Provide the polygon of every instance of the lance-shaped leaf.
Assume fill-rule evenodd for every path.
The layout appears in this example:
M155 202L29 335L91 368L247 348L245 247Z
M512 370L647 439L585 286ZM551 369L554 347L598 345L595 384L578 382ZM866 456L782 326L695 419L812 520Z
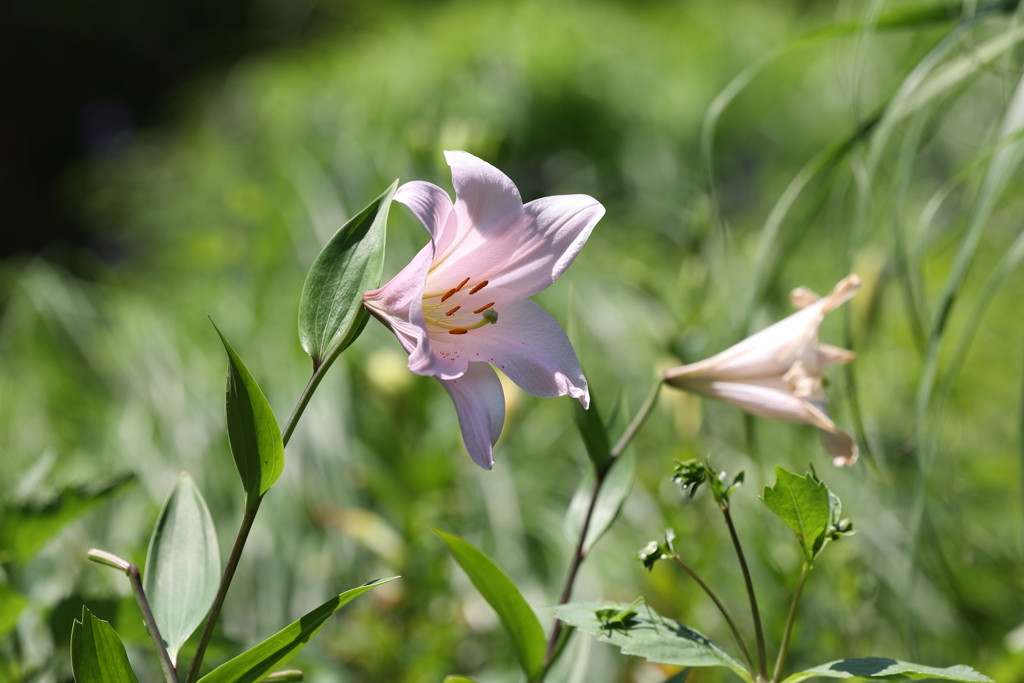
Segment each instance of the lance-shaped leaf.
M333 236L315 260L304 283L299 306L299 336L302 347L312 359L315 368L330 364L358 336L370 316L362 306L362 293L379 287L383 268L386 225L390 204L397 187L397 179L386 191L350 220Z
M584 602L561 605L553 608L556 617L568 625L597 637L599 641L618 646L624 654L646 657L648 662L688 667L704 667L723 666L733 670L746 681L751 681L744 665L702 634L675 621L660 616L645 604L634 607L621 603L599 602ZM630 617L611 623L603 622L597 613L612 609L616 614L628 613Z
M4 520L0 527L0 562L26 562L67 524L122 492L135 480L134 475L127 475L97 486L66 488L46 504L11 505L5 508L0 516Z
M432 531L446 544L451 554L467 574L475 587L497 614L502 625L515 644L521 666L528 680L532 680L539 672L543 664L546 644L543 630L537 617L516 586L489 557L473 545L459 537L431 527Z
M284 465L284 447L278 422L265 396L237 354L218 329L228 357L226 400L226 419L231 451L246 494L246 512L251 511L282 473Z
M253 648L218 667L200 679L200 683L255 683L268 677L273 670L287 662L305 646L325 624L328 618L353 599L375 587L391 581L399 577L390 577L372 581L334 597Z
M804 551L806 561L811 562L821 551L828 539L832 512L832 505L828 488L811 474L799 476L776 465L776 483L774 487L766 487L763 496L764 504L789 526L796 534Z
M124 647L119 637L109 623L94 617L88 609L83 607L82 621L75 620L72 626L71 643L71 660L74 679L76 683L139 683L131 667Z
M612 463L599 492L584 545L584 552L589 551L612 525L617 517L632 488L635 478L635 456L632 447ZM574 496L565 517L564 530L571 542L577 543L593 490L595 478L593 468L588 467Z
M870 678L895 680L914 679L937 679L978 683L993 683L992 679L965 665L958 665L945 668L939 668L899 661L887 658L867 657L869 658L848 659L826 663L811 669L796 673L784 679L783 683L797 683L806 679L817 677L840 678Z
M201 622L215 599L221 572L218 541L212 518L200 491L186 473L182 473L163 506L151 537L145 565L144 589L172 662L176 664L178 651Z
M607 431L598 411L595 397L592 391L589 408L585 409L578 401L573 401L572 406L574 421L583 441L589 457L595 468L599 471L605 467L610 458L611 448Z

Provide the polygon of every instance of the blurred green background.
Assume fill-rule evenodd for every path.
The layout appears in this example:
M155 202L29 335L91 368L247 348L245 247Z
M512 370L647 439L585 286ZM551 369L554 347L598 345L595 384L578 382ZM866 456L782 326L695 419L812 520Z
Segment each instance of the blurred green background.
M191 33L160 32L160 16L109 4L91 29L119 60L146 59L186 54L147 89L145 114L101 106L95 135L66 146L42 196L18 189L0 269L0 548L0 680L70 681L68 637L83 602L117 628L143 681L159 675L124 577L86 562L85 551L98 546L143 565L152 523L181 469L193 475L211 507L226 558L243 505L223 426L224 354L207 314L232 342L283 421L310 376L294 322L305 271L332 233L394 180L426 179L451 189L443 149L470 150L509 174L526 200L559 193L591 193L609 210L574 266L538 299L568 329L600 405L632 415L659 369L707 357L790 312L788 290L803 284L823 294L851 270L866 282L857 299L825 321L821 340L857 350L856 363L828 374L833 416L861 443L862 460L850 470L833 469L812 428L747 419L735 409L668 390L635 444L638 480L619 520L583 566L574 597L631 601L637 595L730 648L727 626L691 581L667 565L647 574L631 555L672 525L680 554L743 616L746 599L724 527L705 490L690 501L669 481L673 460L709 456L718 468L746 472L748 485L733 498L774 653L800 561L789 531L756 500L776 463L803 473L813 463L859 531L822 556L805 593L790 655L793 668L849 656L885 656L936 665L969 664L1000 681L1024 680L1024 512L1021 501L1024 284L1012 246L1024 227L1020 103L1013 105L1023 57L1014 2L951 4L797 1L320 3L261 0L243 8L231 31L199 15ZM262 507L207 661L212 665L255 643L341 590L396 572L404 577L353 602L294 662L313 681L433 682L459 672L486 682L520 680L513 647L490 610L426 525L460 534L492 554L548 624L573 551L562 522L587 461L566 399L538 400L507 384L508 416L492 472L479 470L463 451L454 408L438 383L407 373L404 353L391 334L373 321L321 384L288 448L285 473ZM24 514L68 502L126 473L137 479L38 548L13 547ZM587 664L559 672L564 680L658 682L671 672L577 636L567 657ZM386 280L422 246L427 236L409 212L396 204L389 226ZM31 24L56 42L79 20L42 5ZM751 64L759 67L733 99L716 98ZM23 78L45 71L29 55L16 67ZM66 121L41 117L55 139L68 134ZM690 681L725 680L722 671L696 670ZM57 211L62 230L32 220ZM60 92L56 80L38 82L40 93ZM962 281L955 264L973 256Z

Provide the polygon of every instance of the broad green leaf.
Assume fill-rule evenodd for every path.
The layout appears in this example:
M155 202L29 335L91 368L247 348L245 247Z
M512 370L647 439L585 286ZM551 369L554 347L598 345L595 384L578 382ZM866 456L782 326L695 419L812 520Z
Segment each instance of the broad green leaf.
M218 333L224 345L229 361L227 377L226 404L227 427L231 451L246 494L246 511L250 511L277 480L284 468L284 447L278 422L265 396L237 354L218 329Z
M255 683L268 677L273 670L287 662L312 639L332 615L353 599L375 587L400 577L390 577L372 581L334 597L258 645L218 667L202 678L199 683Z
M67 524L122 492L134 481L134 475L127 475L110 481L98 487L77 487L65 489L48 503L41 505L13 505L6 508L0 518L0 561L22 563L28 560Z
M799 476L776 465L776 483L774 487L765 487L763 501L767 507L788 525L796 534L804 551L805 558L809 563L818 555L825 544L830 526L832 507L828 488L811 474Z
M75 620L72 627L71 644L71 657L74 680L78 683L139 683L131 667L124 647L119 637L109 623L94 617L88 609L83 607L82 621Z
M464 676L456 675L450 675L445 677L444 683L477 683L476 679Z
M958 665L946 668L939 668L904 662L886 658L868 657L869 658L848 659L826 663L814 668L796 673L784 679L783 683L794 683L816 677L841 678L876 678L896 680L909 679L938 679L978 683L994 683L991 679L965 665Z
M599 471L603 469L609 461L611 449L606 429L598 411L593 395L589 409L584 409L580 402L575 400L571 401L574 420L583 441L589 457L595 468Z
M12 588L6 585L0 585L0 638L2 638L10 632L16 625L19 617L27 602L25 598Z
M749 675L743 664L702 634L672 620L660 616L645 604L638 606L630 619L624 623L612 626L604 624L596 614L598 610L612 609L618 611L626 610L631 606L621 603L597 602L562 604L553 608L556 617L570 626L594 636L599 640L619 647L624 654L646 657L648 662L688 667L724 666L733 670L745 680L749 681Z
M589 551L612 525L617 517L632 488L635 478L635 455L631 447L612 464L600 490L584 545L584 550ZM588 467L574 496L565 517L564 530L571 542L577 543L593 490L595 477L593 468Z
M496 612L503 627L514 641L520 662L528 680L533 680L543 665L546 643L543 630L538 619L515 585L490 558L477 548L459 537L431 527L432 531L446 544L451 554L467 574L481 595Z
M186 473L182 473L163 506L151 537L145 565L144 588L172 662L176 664L178 651L207 614L216 596L221 572L219 546L212 518L200 491Z
M379 286L383 268L386 225L390 204L397 187L397 179L386 191L340 228L319 254L306 277L300 300L298 321L300 344L313 361L315 368L330 364L359 335L369 316L362 304L362 294Z

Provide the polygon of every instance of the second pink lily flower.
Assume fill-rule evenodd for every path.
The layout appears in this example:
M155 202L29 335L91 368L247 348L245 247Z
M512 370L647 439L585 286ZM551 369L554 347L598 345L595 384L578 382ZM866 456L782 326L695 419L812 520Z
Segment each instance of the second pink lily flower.
M564 331L548 313L528 298L555 282L574 260L605 210L592 196L568 195L543 198L524 204L514 183L495 167L465 152L445 152L456 193L455 204L441 187L417 180L401 186L393 199L408 206L425 226L432 239L400 273L382 288L364 293L366 308L392 331L409 354L409 369L416 374L436 377L446 389L455 404L465 445L475 463L489 470L493 464L492 448L501 432L504 419L504 394L492 363L525 391L542 398L569 395L589 407L589 392L578 359Z

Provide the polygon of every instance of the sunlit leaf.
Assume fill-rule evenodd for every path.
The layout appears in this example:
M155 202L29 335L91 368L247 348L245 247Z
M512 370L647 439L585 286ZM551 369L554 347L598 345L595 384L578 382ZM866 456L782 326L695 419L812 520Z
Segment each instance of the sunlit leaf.
M108 622L96 618L88 609L83 607L82 621L75 620L72 627L71 642L71 657L73 674L76 683L139 683L131 667L124 647L117 634Z
M16 625L19 617L27 602L25 598L9 586L5 585L0 585L0 639L11 631Z
M176 663L179 650L206 615L216 596L221 572L219 546L212 518L200 491L188 475L183 473L167 498L153 531L147 555L144 578L144 588L172 662Z
M459 537L430 527L447 546L451 554L467 574L481 595L496 612L502 625L514 642L521 665L528 679L532 679L542 668L546 645L543 630L538 619L515 585L493 561L479 549Z
M688 667L707 667L722 666L730 668L749 682L749 675L742 663L700 633L674 621L660 616L644 603L634 609L630 618L622 623L606 624L597 615L598 610L629 610L631 606L623 603L596 602L562 604L553 608L556 617L572 627L594 636L599 640L619 647L624 654L640 656L654 663Z
M612 525L617 517L632 488L635 478L635 455L631 447L613 463L599 492L583 549L588 552ZM577 543L593 490L595 478L593 467L588 467L570 503L564 522L564 530L571 542Z
M875 678L896 680L907 679L938 679L979 683L993 683L991 679L965 665L958 665L945 668L939 668L904 662L886 658L869 657L828 662L817 667L796 673L784 679L783 683L794 683L816 677L843 678Z
M232 454L246 493L246 511L251 510L276 481L282 472L284 465L284 447L278 422L265 396L237 354L218 329L229 360L227 379L226 402L227 427Z
M299 336L302 347L313 360L315 368L330 364L360 333L369 316L362 304L362 293L379 286L383 268L386 225L390 204L397 187L397 179L386 191L350 220L333 236L315 260L305 280L299 306Z
M12 505L4 510L0 527L0 561L26 562L67 524L122 492L134 479L134 475L127 475L98 486L66 488L47 504L39 505Z
M477 683L476 679L464 676L456 675L450 675L445 677L443 683Z
M332 615L353 599L373 588L398 578L392 577L373 581L345 592L331 599L253 648L221 665L200 679L200 683L254 683L267 677L273 670L287 662L312 639Z
M796 534L804 551L805 558L809 563L818 555L827 541L833 508L828 488L811 474L799 476L776 465L776 483L774 487L766 487L763 496L764 504L789 526Z

